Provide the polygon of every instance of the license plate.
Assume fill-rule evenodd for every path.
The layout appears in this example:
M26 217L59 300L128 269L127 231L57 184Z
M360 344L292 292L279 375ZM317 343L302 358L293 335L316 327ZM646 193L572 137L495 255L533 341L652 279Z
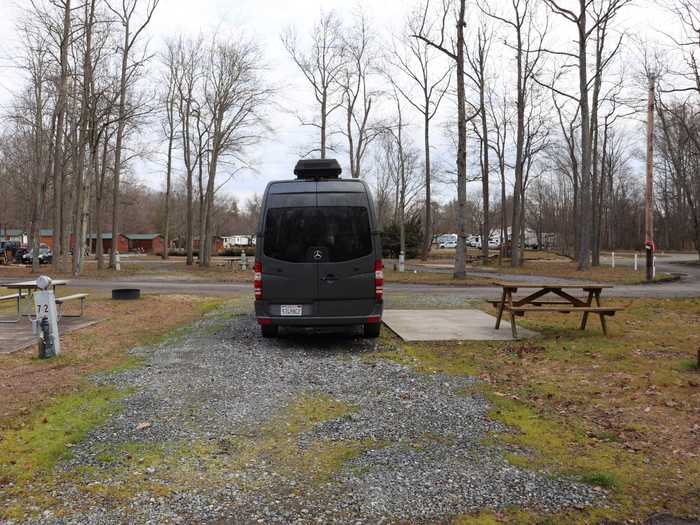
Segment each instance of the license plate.
M302 316L302 305L281 305L281 316Z

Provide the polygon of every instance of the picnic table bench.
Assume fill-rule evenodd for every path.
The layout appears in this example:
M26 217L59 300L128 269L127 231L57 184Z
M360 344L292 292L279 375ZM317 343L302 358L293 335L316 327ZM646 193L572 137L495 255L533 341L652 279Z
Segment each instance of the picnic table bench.
M59 309L59 317L82 317L84 314L84 302L88 295L83 293L81 294L76 294L60 297L56 297L55 301ZM4 286L9 289L18 291L19 293L5 297L17 300L17 309L18 319L20 316L20 301L24 298L29 296L38 289L37 280L6 284ZM62 307L66 302L80 300L80 315L65 315L62 311ZM68 281L55 279L50 282L55 294L57 286L64 286L68 284Z
M514 316L523 316L528 312L552 312L565 313L578 312L582 314L580 329L585 330L589 314L599 315L603 332L607 336L606 316L614 316L616 312L625 308L613 306L602 306L600 298L603 290L613 286L597 284L513 282L495 281L493 284L502 288L501 299L488 300L498 311L495 328L499 330L502 317L505 311L509 312L513 337L517 339L517 329ZM513 299L513 294L517 293L518 289L533 289L536 290L525 297ZM587 293L587 297L583 299L573 295L566 290L581 290ZM549 294L556 295L556 299L542 298Z
M20 307L21 299L27 296L27 294L20 291L20 292L13 294L2 296L0 296L0 302L15 301L17 309L17 314L16 319L9 319L11 320L4 319L0 319L0 323L15 323L21 318L20 311Z

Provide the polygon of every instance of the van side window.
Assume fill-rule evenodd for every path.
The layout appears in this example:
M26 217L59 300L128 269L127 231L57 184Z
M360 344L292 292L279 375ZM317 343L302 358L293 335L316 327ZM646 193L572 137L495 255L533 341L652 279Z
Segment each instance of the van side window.
M322 248L327 254L327 262L342 262L367 256L372 253L372 244L368 209L364 207L335 206L325 207L292 207L272 208L268 210L265 222L264 243L264 254L269 257L288 262L314 262L310 255L313 248Z

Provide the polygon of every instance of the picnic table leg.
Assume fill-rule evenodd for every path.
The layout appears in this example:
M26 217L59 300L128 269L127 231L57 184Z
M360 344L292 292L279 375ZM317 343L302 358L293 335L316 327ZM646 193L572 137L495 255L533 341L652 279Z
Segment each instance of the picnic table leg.
M508 297L509 310L510 314L512 334L513 339L517 339L517 330L515 318L515 315L513 311L512 290L509 290Z
M499 329L505 304L506 298L506 290L504 287L502 294L501 301L499 304L497 318L495 326L495 329Z
M589 312L584 312L583 314L581 323L580 328L581 330L585 330L587 324L588 316ZM588 290L588 296L586 302L586 306L589 307L591 306L594 294L594 290Z
M599 315L602 328L604 335L608 336L607 335L607 329L605 315L603 312L600 312ZM596 304L597 307L601 307L600 295L601 293L599 289L595 294L595 298Z

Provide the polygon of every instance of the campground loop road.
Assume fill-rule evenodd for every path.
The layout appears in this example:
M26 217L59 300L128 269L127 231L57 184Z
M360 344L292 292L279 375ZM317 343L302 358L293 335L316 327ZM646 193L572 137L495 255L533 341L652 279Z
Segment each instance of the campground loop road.
M180 293L219 296L246 291L253 292L252 283L226 283L202 280L169 279L155 276L139 275L120 279L97 279L83 278L71 279L70 287L100 292L122 287L136 287L147 293ZM677 255L657 259L657 271L680 275L679 281L652 284L624 285L615 285L606 295L612 297L666 298L681 297L700 297L700 265L687 264L698 260L696 255ZM452 295L456 298L471 299L491 298L495 292L494 286L460 286L398 283L385 283L385 291L387 295L424 294ZM498 280L536 281L541 282L561 282L567 279L535 276L480 272L474 271L467 274L474 276L486 276ZM619 257L616 264L627 265L633 264L633 259ZM0 285L16 281L18 278L0 278ZM451 273L450 270L430 269L437 272ZM603 258L603 263L607 264L607 259Z

